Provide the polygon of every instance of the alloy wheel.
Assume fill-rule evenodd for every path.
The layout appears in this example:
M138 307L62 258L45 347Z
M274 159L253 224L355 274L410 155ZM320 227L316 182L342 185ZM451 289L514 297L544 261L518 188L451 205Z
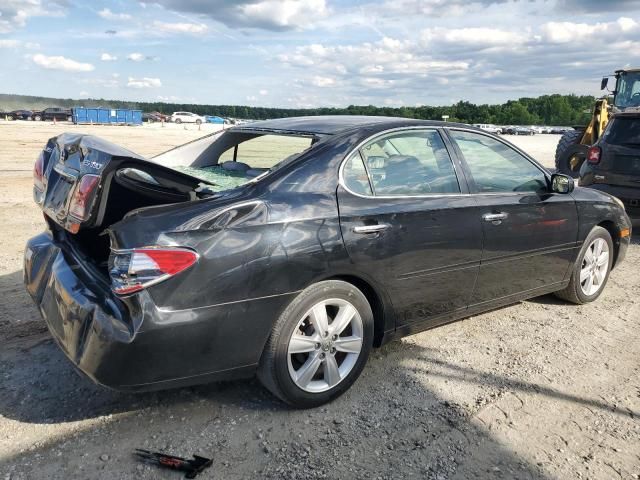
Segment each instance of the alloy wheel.
M580 273L580 283L582 291L586 296L591 296L598 292L604 284L609 266L609 247L606 241L601 238L596 238L587 249L582 262Z
M354 367L362 350L364 329L362 319L356 308L348 301L341 299L328 299L317 303L305 313L298 323L289 340L287 356L289 373L294 383L302 390L313 393L320 393L331 389L345 379Z

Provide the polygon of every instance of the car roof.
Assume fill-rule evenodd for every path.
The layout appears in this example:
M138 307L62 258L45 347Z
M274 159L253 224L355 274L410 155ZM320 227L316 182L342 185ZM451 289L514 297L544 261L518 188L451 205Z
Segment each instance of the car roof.
M316 135L332 135L337 134L360 127L360 128L372 126L393 128L407 126L459 126L463 124L429 120L420 120L398 117L370 116L339 115L331 116L315 116L293 117L253 122L233 127L228 130L239 131L254 131L283 132Z

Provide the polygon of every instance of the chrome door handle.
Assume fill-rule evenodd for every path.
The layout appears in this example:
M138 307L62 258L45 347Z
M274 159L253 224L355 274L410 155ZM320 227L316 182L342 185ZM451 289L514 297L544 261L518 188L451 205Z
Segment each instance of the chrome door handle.
M357 226L353 228L353 233L364 234L378 233L390 228L390 224L374 224L376 225Z
M504 220L508 217L508 213L487 213L482 216L483 220L487 221L488 222L496 222L498 223Z

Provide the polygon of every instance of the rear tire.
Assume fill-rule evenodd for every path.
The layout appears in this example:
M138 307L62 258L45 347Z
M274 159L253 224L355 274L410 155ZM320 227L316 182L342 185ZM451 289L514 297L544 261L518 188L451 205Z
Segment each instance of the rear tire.
M576 304L584 304L596 300L601 294L607 283L613 262L614 250L613 242L608 231L602 227L596 226L591 230L584 243L573 268L569 285L564 289L554 293L557 297Z
M197 119L195 123L198 125L199 125L203 122L199 119Z
M584 132L577 130L569 130L564 133L560 139L557 146L555 156L555 161L557 173L561 173L576 178L579 176L579 170L584 158L581 153L578 153L578 157L582 157L577 166L572 167L571 163L571 159L574 155L568 152L579 144Z
M332 401L349 389L359 376L365 365L373 342L374 324L372 310L364 294L354 286L346 282L335 280L329 280L312 285L299 294L278 318L263 352L258 371L258 377L263 385L282 401L296 408L311 408Z

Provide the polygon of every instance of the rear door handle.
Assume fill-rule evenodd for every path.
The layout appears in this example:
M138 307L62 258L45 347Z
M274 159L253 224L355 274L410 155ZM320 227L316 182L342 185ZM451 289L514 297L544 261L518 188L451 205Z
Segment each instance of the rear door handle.
M499 223L504 220L508 217L508 214L503 212L499 212L501 213L488 213L483 215L482 217L484 221L489 222L494 222Z
M379 233L390 228L390 224L374 224L376 225L357 226L352 229L354 233L362 234L366 234Z

